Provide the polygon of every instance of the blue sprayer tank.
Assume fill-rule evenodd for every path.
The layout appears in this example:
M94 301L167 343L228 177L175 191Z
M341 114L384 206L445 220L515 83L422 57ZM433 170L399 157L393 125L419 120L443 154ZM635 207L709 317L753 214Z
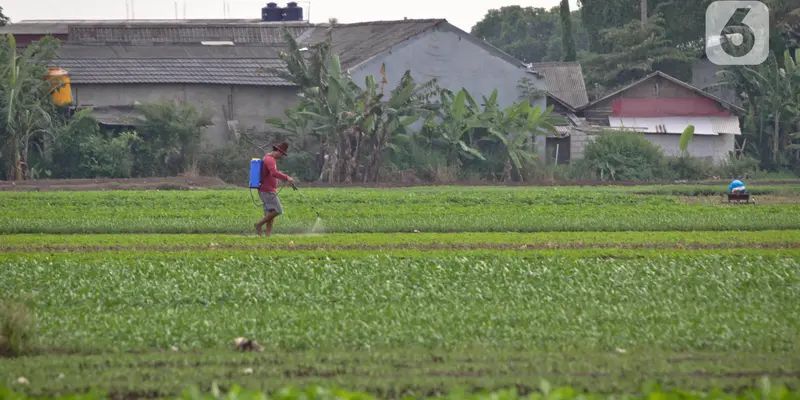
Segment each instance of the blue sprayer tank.
M250 171L249 186L252 190L252 188L258 188L261 183L261 168L263 161L262 159L254 158L251 160Z

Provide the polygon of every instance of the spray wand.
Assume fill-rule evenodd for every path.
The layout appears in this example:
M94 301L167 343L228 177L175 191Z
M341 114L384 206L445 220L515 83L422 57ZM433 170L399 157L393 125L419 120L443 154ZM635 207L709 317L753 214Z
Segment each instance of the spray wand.
M298 191L303 198L304 198L306 202L309 206L314 212L317 215L318 219L322 219L320 215L304 194L297 188L295 184L291 183L290 186L291 186L293 190Z

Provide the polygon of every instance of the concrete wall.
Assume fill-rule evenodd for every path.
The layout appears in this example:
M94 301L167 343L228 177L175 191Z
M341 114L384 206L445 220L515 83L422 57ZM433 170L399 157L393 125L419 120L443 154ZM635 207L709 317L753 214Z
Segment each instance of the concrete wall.
M230 138L223 106L226 110L232 105L232 119L238 120L238 128L240 132L249 126L263 131L266 127L265 119L269 117L282 117L284 109L295 104L297 100L296 90L291 88L219 85L179 84L72 84L74 102L79 106L92 105L97 107L130 105L137 101L142 103L167 99L190 102L200 106L207 106L213 115L213 125L206 130L206 137L210 145L217 147L226 143Z
M387 81L386 88L393 89L407 70L411 71L412 76L416 82L423 83L435 78L440 86L455 92L464 87L478 104L482 104L482 96L489 97L496 88L498 92L498 102L501 107L506 107L523 99L521 90L517 87L521 78L531 78L541 90L547 89L544 80L526 72L526 69L508 56L504 57L495 53L466 33L454 28L450 28L445 24L442 28L429 31L395 46L366 62L351 68L350 72L354 81L363 87L365 78L369 75L373 76L378 83L381 79L380 66L385 63ZM544 136L536 136L536 144L540 157L544 158L546 153ZM546 98L541 98L533 104L546 109ZM412 127L417 127L422 124L418 123Z
M729 153L735 150L736 135L722 134L717 136L705 135L694 135L690 143L688 150L690 156L700 158L708 158L718 164L727 159ZM664 152L667 156L680 156L680 135L674 134L644 134L645 138L662 148ZM583 130L573 127L571 131L570 142L570 160L577 160L583 158L586 145L587 145L597 136L593 135L588 135Z
M583 158L586 144L588 144L589 136L587 136L583 129L577 128L573 126L570 132L570 160L578 160Z
M733 152L735 148L735 135L722 134L717 136L705 135L694 135L689 145L688 151L691 156L699 158L709 158L715 163L719 163L726 159L729 152ZM659 145L668 156L680 156L680 151L679 145L680 139L680 135L666 134L645 134L644 136L653 143Z

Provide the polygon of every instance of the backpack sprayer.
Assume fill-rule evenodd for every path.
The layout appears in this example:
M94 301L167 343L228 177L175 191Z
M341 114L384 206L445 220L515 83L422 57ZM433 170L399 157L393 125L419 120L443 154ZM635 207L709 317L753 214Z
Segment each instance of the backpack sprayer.
M261 174L261 170L263 162L263 159L256 158L252 158L250 165L250 173L249 184L251 199L256 206L258 206L252 195L252 191L255 187L256 190L261 184L262 180ZM299 191L295 184L290 184L293 190L298 191L312 210L313 210L319 220L321 217L318 212L303 193ZM282 190L282 186L278 191Z

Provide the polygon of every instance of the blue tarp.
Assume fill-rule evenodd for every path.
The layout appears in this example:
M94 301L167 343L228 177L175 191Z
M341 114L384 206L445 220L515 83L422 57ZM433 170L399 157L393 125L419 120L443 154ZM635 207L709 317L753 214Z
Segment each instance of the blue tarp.
M732 193L733 189L741 187L742 188L744 188L745 185L739 180L736 180L732 181L728 188L728 191Z

